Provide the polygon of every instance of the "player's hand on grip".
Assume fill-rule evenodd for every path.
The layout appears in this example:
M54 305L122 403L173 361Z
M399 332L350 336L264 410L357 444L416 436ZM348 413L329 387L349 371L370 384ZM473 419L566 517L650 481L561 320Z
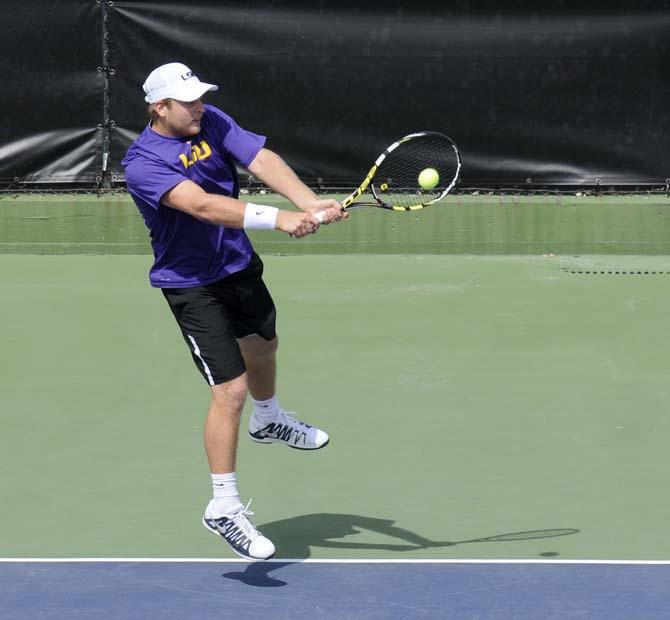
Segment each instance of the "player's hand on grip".
M319 221L312 213L306 212L300 212L280 210L277 215L276 225L276 229L287 233L293 237L300 238L316 232L320 225Z
M332 199L323 199L313 201L307 205L306 204L305 210L318 215L318 219L324 224L334 223L347 218L350 215L342 209L342 205L336 200Z

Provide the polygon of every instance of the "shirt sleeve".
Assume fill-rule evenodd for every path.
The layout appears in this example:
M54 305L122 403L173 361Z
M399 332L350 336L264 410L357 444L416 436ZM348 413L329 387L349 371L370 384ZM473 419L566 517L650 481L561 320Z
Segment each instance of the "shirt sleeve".
M163 195L183 181L187 180L186 176L175 171L159 161L144 157L138 156L128 163L125 169L125 174L128 190L134 198L139 199L145 204L155 209L159 208Z
M229 153L232 158L244 167L248 167L266 143L266 137L260 134L256 134L241 127L231 117L221 110L213 106L206 105L206 111L215 125L219 134L223 148Z

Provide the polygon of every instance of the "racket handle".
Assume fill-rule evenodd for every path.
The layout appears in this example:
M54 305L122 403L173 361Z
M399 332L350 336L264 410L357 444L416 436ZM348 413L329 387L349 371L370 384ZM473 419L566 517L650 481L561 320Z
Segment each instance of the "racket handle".
M325 211L320 211L313 214L316 219L317 219L319 223L323 223L325 216ZM294 234L290 234L291 237L294 237Z

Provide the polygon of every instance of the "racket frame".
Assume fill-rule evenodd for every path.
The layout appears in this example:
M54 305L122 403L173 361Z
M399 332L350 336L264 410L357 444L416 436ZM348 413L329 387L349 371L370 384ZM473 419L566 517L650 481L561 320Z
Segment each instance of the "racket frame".
M452 190L459 177L461 166L461 160L459 152L454 142L444 134L432 131L426 131L413 133L405 136L387 147L377 159L359 186L346 198L341 203L344 210L361 206L372 206L397 211L408 211L419 210L440 200ZM404 142L428 135L439 135L448 141L456 156L456 170L450 183L439 196L428 201L407 207L390 205L377 195L372 181L378 169L386 157ZM367 201L355 202L365 191L369 186L375 202Z

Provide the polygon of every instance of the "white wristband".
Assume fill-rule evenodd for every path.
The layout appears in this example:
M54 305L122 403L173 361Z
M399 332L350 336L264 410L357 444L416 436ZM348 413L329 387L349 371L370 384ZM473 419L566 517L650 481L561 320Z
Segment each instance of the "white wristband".
M243 225L244 229L271 230L275 228L278 211L278 208L265 205L259 205L248 202L245 209Z

